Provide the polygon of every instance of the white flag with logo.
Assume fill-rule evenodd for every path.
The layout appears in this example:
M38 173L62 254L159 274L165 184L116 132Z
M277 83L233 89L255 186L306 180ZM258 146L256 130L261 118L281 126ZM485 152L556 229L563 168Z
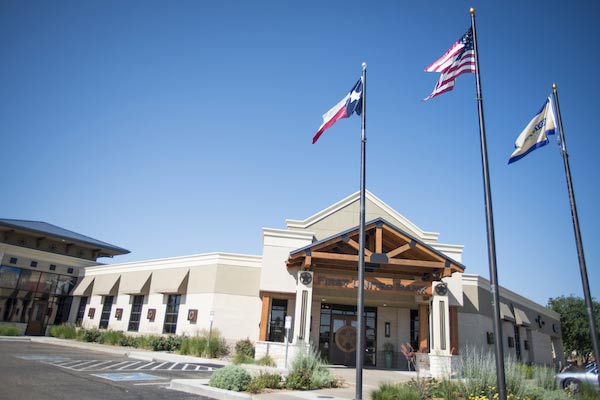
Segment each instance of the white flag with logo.
M548 142L548 135L554 135L556 126L552 100L549 96L540 110L533 118L515 141L515 150L512 154L508 162L510 164L522 158L534 150L547 144Z

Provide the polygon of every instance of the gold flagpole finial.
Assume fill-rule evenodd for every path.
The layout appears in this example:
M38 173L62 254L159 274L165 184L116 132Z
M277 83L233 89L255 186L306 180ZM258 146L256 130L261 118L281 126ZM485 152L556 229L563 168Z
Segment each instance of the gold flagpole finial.
M470 14L473 15L475 14L475 8L471 7L469 10Z
M552 87L555 91L557 89L557 85L558 84L554 83L553 82Z

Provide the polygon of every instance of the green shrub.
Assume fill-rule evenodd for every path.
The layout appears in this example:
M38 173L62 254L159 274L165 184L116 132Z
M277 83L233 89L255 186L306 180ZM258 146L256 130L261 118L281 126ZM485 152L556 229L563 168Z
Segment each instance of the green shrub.
M236 353L233 358L232 362L237 365L242 364L253 364L254 362L254 358L253 358L241 353Z
M399 384L381 383L378 388L371 393L371 400L421 400L421 397L418 392L413 388L407 385Z
M274 367L277 365L276 364L272 357L268 355L266 355L260 358L261 359L256 360L256 364L262 366L267 366Z
M115 331L111 330L102 332L97 341L100 343L104 344L115 345L120 345L121 341L125 339L125 334L120 331Z
M209 358L218 358L225 355L229 354L229 350L227 345L224 339L219 336L211 335L208 345L208 350L203 355Z
M94 328L95 329L85 329L82 336L83 341L88 342L98 342L98 341L102 334L99 330Z
M573 400L574 398L575 397L569 395L564 391L561 389L557 390L545 390L542 398L539 399L544 400ZM532 400L538 400L533 398L532 398Z
M553 369L548 367L542 366L534 366L533 369L533 378L536 385L544 389L549 390L553 390L557 389L557 384L555 378L555 373Z
M483 396L490 399L496 392L497 381L495 363L495 359L492 353L488 352L484 352L479 349L472 347L466 347L462 353L463 375L464 379L463 386L463 392L467 398L471 395L474 396Z
M248 372L237 366L233 365L229 365L214 372L209 382L209 386L234 391L244 391L252 379Z
M151 350L156 351L172 351L170 352L178 351L180 347L182 339L180 337L172 335L167 336L151 336L149 339L147 344Z
M187 354L197 356L201 356L206 353L208 340L206 337L200 336L194 337L186 337L182 338L179 353L185 355Z
M527 386L524 392L524 397L528 400L545 400L547 391L543 388L538 386Z
M136 337L128 335L124 335L119 341L118 345L128 347L138 347L138 341Z
M280 388L282 379L280 375L270 373L262 372L257 376L253 377L248 385L247 384L246 390L251 393L259 393L265 389L276 389Z
M60 325L54 325L50 328L49 333L50 336L65 339L72 339L76 338L77 334L77 330L75 326L68 324L64 324Z
M235 347L235 355L236 355L240 354L253 359L255 355L255 350L254 346L250 340L248 339L243 339L245 340L240 340L236 342Z
M581 382L580 386L580 390L579 393L577 393L579 397L583 400L597 400L599 397L599 393L597 389L593 386L590 384L586 382Z
M337 380L331 374L320 359L313 353L308 354L298 354L292 362L291 369L286 379L286 388L294 390L308 390L331 387L337 387Z
M458 384L448 379L444 379L436 382L432 387L433 397L442 398L446 400L458 400L461 389Z
M513 357L507 357L505 360L505 377L507 393L511 393L517 398L523 398L526 387L526 383L525 382L526 378L525 374L526 370L523 368L523 364L519 362Z
M420 379L412 379L408 382L405 385L412 389L412 390L418 394L420 399L428 399L432 397L434 392L437 388L438 384L436 380L432 378L422 378Z
M20 331L16 326L12 325L1 325L0 328L0 336L20 336Z

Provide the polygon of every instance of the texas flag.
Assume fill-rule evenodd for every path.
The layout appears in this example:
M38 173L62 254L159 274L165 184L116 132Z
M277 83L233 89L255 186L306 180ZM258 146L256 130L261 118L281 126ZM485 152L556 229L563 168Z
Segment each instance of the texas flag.
M363 87L362 78L360 78L351 91L336 105L323 115L323 123L319 128L312 141L313 145L317 141L323 132L330 127L337 121L344 118L347 118L355 112L360 115L362 111L362 97Z

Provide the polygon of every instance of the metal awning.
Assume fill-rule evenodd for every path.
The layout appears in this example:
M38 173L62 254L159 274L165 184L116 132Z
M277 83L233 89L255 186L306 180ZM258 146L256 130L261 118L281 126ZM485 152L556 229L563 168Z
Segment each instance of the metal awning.
M72 295L75 296L89 296L91 295L95 277L93 276L86 276L80 281L73 291Z
M531 323L529 319L523 310L519 309L516 307L514 307L515 319L517 325L527 326L531 325Z
M130 272L121 274L121 280L119 286L119 293L132 295L145 294L149 293L150 284L152 273L151 271L141 271L137 272Z
M182 268L178 269L170 269L153 272L153 279L152 291L155 292L169 294L183 294L187 292L187 285L189 273L189 268Z
M92 292L93 295L108 296L113 296L118 294L118 283L120 278L120 274L111 274L109 275L99 275L95 276L95 281L94 286Z
M504 303L500 302L500 311L501 319L511 321L515 321L515 318L508 305Z

